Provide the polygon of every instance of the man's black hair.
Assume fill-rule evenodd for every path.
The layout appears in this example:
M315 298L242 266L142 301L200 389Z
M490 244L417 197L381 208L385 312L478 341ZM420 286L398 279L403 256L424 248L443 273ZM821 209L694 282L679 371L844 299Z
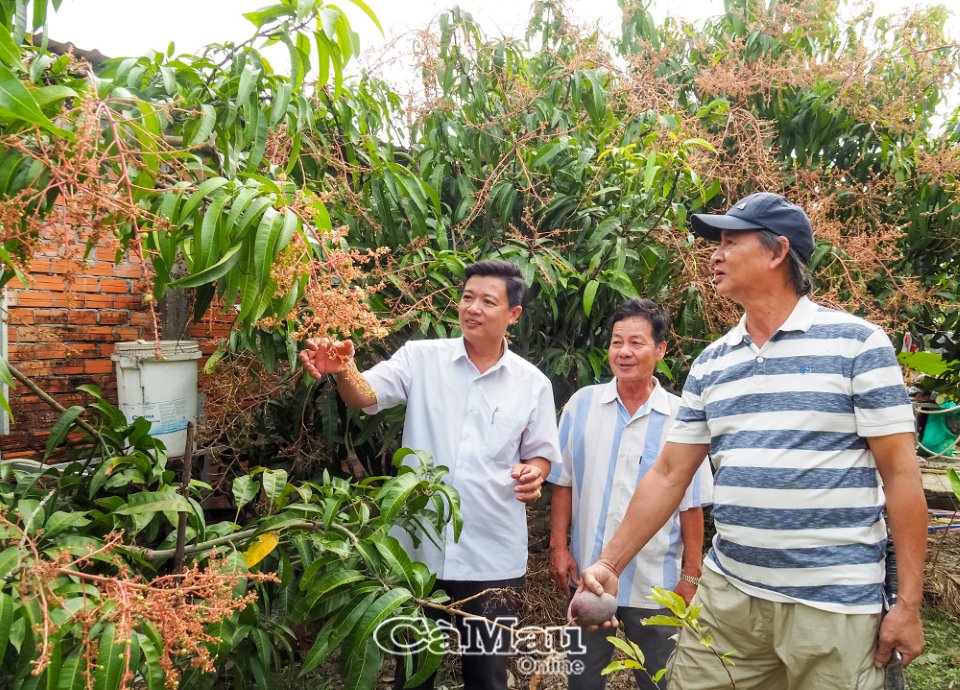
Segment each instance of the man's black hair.
M666 342L671 326L668 314L661 305L649 299L643 298L633 298L623 303L612 315L609 322L610 330L619 321L634 317L639 317L644 319L650 324L653 337L656 344Z
M527 289L520 270L514 263L503 260L483 260L468 266L465 271L464 285L472 276L493 277L500 278L504 281L510 309L521 304L522 305Z

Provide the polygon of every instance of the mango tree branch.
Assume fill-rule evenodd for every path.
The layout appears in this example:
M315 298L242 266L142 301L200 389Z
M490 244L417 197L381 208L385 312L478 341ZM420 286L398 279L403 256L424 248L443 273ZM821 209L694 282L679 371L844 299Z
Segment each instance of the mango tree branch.
M12 375L42 400L51 407L61 413L66 412L66 409L28 377L21 372L11 363L7 360L7 365ZM103 448L105 445L98 431L92 426L81 418L77 418L76 423L88 433L99 441Z
M37 46L45 46L48 51L56 55L66 55L71 54L89 63L94 68L99 68L110 58L96 49L90 50L86 50L78 47L71 42L60 42L49 38L45 38L42 34L33 34L31 41L32 45Z

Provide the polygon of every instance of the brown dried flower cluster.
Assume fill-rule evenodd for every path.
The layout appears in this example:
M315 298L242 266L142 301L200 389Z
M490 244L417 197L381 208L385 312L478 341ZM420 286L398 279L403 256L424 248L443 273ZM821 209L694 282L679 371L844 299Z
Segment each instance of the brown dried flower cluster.
M99 650L97 640L90 635L94 627L109 620L116 625L115 646L123 649L125 667L121 688L133 688L137 669L131 668L131 638L149 624L164 642L159 657L168 690L178 687L178 664L184 663L207 672L216 671L211 651L219 640L208 632L213 625L236 614L257 599L254 588L241 597L235 593L238 586L254 582L276 582L275 575L236 571L214 553L207 567L194 566L179 574L162 576L147 580L129 570L121 555L124 548L122 535L115 533L106 536L104 543L78 559L65 550L54 556L39 551L36 545L17 525L4 521L26 548L26 562L20 566L19 593L21 598L39 600L41 617L37 632L38 658L32 673L39 676L51 661L55 633L74 626L85 651L87 688L92 688ZM99 593L94 597L89 589L83 589L84 606L76 607L57 590L66 580L87 585ZM69 612L65 620L54 621L53 611ZM104 560L112 563L112 574L104 574Z
M281 255L272 267L272 277L277 282L276 294L283 295L296 287L301 296L291 307L290 312L263 319L256 324L266 329L272 328L295 316L300 322L293 335L297 340L325 335L344 338L360 334L366 339L383 338L389 333L387 327L372 311L366 300L370 294L377 292L383 285L379 267L380 258L389 251L385 248L365 251L346 247L340 242L347 230L343 227L323 234L311 229L317 242L312 245L302 235L294 235L286 252ZM317 246L323 258L319 260L313 258Z

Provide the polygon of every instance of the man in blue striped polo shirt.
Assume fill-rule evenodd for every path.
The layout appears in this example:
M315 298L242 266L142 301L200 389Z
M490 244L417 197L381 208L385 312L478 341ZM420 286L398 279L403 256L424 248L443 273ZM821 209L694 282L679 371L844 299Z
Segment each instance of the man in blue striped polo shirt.
M611 332L608 359L614 378L608 383L581 388L568 401L560 418L560 442L564 464L552 466L548 480L554 483L551 511L551 575L559 591L569 596L571 583L579 584L579 568L594 562L621 522L635 487L650 469L661 450L680 406L680 398L664 390L653 374L664 355L671 322L662 307L649 299L631 299L619 307L610 319ZM712 500L713 478L706 459L686 491L678 509L622 573L617 617L625 626L627 637L643 649L649 675L663 669L674 647L672 628L642 625L649 616L670 614L648 598L654 586L676 591L689 603L694 596L701 571L704 526L702 507ZM568 650L568 660L582 662L568 674L568 690L596 690L606 685L601 670L610 662L613 648L602 631L583 631L583 654ZM650 676L636 670L635 675L640 690L667 690L665 678L655 685Z
M594 565L583 571L581 587L615 592L622 569L678 505L687 484L708 451L716 468L713 513L717 529L695 602L704 605L700 620L714 632L714 649L731 652L735 666L725 667L686 630L682 630L671 672L672 690L702 690L730 687L732 678L738 690L882 690L887 663L897 654L906 665L923 651L923 632L919 615L926 536L926 507L914 446L914 419L891 342L879 327L843 312L819 306L806 297L811 288L807 264L815 246L807 213L778 194L757 193L740 200L725 215L693 214L692 231L720 244L711 257L717 293L744 307L740 323L704 350L694 363L684 389L681 410L658 461L637 488L622 525ZM899 597L881 621L887 530L884 507L898 556Z

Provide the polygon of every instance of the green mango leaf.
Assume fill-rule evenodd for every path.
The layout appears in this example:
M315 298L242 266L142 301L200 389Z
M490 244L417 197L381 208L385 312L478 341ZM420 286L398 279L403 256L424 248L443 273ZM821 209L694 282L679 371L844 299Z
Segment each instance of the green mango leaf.
M380 508L380 521L386 524L392 524L395 517L403 508L407 500L420 484L421 480L414 472L407 472L387 480L374 497Z
M370 641L377 627L388 618L398 608L413 598L411 592L405 588L400 587L386 592L373 603L364 614L356 627L351 633L350 639L354 641L356 645L348 645L348 649L356 649Z
M216 125L216 111L212 105L206 103L199 105L200 111L200 115L196 130L193 133L186 145L191 147L201 145L207 142Z
M383 36L383 27L375 14L367 4L362 0L348 0L353 4L360 8L375 25Z
M75 90L67 86L60 84L55 84L36 88L33 92L34 97L38 105L42 107L52 103L64 100L68 98L77 98L78 94Z
M98 639L99 647L96 672L94 678L94 687L98 690L119 690L125 668L123 656L125 645L118 642L116 624L108 620L104 625Z
M232 247L213 265L198 273L174 281L169 284L170 287L193 288L215 281L222 277L230 271L239 258L239 252L243 244L237 244Z
M260 490L260 483L250 475L244 475L234 479L232 486L232 493L238 510L251 501L257 496Z
M208 263L213 254L218 223L222 222L222 214L224 206L229 199L225 194L215 199L204 214L202 221L199 226L199 233L195 233L191 270L192 274L202 273L208 267Z
M947 474L956 498L960 501L960 476L956 468L947 468Z
M376 591L358 596L338 610L336 614L326 620L317 636L313 645L306 655L301 668L301 676L308 673L322 664L333 649L351 632L377 596Z
M249 65L245 65L241 73L236 101L239 105L247 102L256 84L260 74L260 70L251 68Z
M345 669L345 687L358 688L369 688L374 686L383 660L383 652L376 644L369 644L355 650L355 654L350 657Z
M10 32L6 31L0 31L0 62L18 69L23 67L18 48Z
M346 586L366 580L366 576L357 570L345 569L339 569L327 574L314 584L314 577L308 578L306 572L301 582L301 589L305 591L305 604L309 609L318 602L333 595ZM310 568L315 574L322 564L317 563L315 568Z
M144 660L144 670L143 675L146 681L147 690L166 690L165 673L161 664L162 642L158 639L154 639L154 635L138 634L138 639ZM148 627L149 632L156 633Z
M909 368L932 377L939 377L946 373L959 363L946 360L942 354L923 351L915 352L902 352L897 355L898 361Z
M4 592L0 592L0 659L2 659L6 651L10 637L10 629L13 621L16 604L11 596Z
M43 113L34 97L19 78L5 65L0 64L0 116L22 122L27 126L37 126L54 135L73 140L73 133L54 125Z
M129 497L127 504L113 511L116 515L140 515L163 512L192 513L194 509L190 502L171 487L161 491L136 493Z
M595 298L599 285L599 281L594 279L589 281L584 289L582 306L585 316L590 316Z
M83 527L87 525L91 522L84 512L72 512L56 511L47 519L43 527L44 537L49 539L68 529L78 527Z
M75 420L84 412L84 408L80 406L71 406L61 414L51 431L47 441L44 457L44 460L48 459L64 440L69 432Z
M410 687L417 687L429 678L438 668L444 656L443 649L432 643L427 645L418 659L416 666L416 671L407 681L406 685ZM425 617L421 619L426 633L426 639L431 640L439 639L441 635L437 622Z
M274 208L266 208L256 233L253 257L257 282L261 286L265 285L267 277L269 277L274 258L276 243L281 231L281 221L279 213Z
M264 492L268 500L272 502L276 502L283 496L284 490L287 484L287 472L282 469L268 469L263 472L261 481L262 481Z
M87 666L87 660L85 654L80 650L76 650L70 654L60 667L56 687L57 690L84 690L86 686L86 678L85 673Z
M179 224L187 220L201 203L206 199L209 194L225 185L230 181L223 177L212 177L202 182L192 194L188 198L182 208L178 219L170 218L171 221Z

